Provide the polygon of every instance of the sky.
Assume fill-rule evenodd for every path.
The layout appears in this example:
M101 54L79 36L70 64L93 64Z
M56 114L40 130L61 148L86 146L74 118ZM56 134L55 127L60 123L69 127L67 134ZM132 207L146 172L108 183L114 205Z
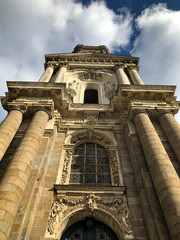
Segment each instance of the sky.
M118 0L96 1L83 0L79 1L71 0L18 0L14 1L10 0L0 0L0 96L4 96L7 90L6 81L32 81L37 82L44 71L44 55L54 53L70 53L77 44L92 45L105 45L110 49L111 53L116 54L139 57L140 59L140 69L139 73L145 84L152 85L177 85L176 94L178 100L180 100L180 0L159 1L143 0ZM0 106L0 122L5 117L6 113ZM177 119L180 123L180 114L178 114Z

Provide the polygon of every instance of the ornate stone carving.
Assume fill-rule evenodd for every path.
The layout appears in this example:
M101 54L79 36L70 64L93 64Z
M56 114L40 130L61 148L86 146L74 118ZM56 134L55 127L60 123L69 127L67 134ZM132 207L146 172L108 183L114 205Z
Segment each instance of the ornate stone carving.
M61 184L64 184L66 181L67 175L69 171L71 159L72 157L72 150L68 150L70 149L66 150L66 154L64 159L64 163L62 173Z
M100 142L104 145L111 145L112 143L105 135L101 134L99 134L92 129L88 129L85 133L84 131L80 134L76 135L72 137L71 142L73 144L79 142L77 141L82 141L84 140L89 141L87 140L91 141L93 140L94 141L102 141Z
M89 211L93 212L97 210L105 212L109 215L113 216L116 220L118 223L121 230L121 235L122 239L133 239L133 235L131 227L129 212L128 206L127 205L124 201L122 196L118 198L114 197L108 200L104 200L103 197L100 196L93 193L85 193L80 197L78 197L74 198L68 194L68 196L58 196L57 199L52 202L51 211L49 217L47 230L51 236L53 233L56 237L56 230L57 232L59 227L63 222L65 216L69 216L72 215L79 210L83 210L89 212Z
M78 73L78 77L79 77L81 81L99 81L99 82L103 80L102 73L93 69L89 69L88 71L86 68L86 71Z
M115 84L111 82L108 82L104 84L105 96L109 98L109 99L113 97L116 93L115 86Z
M112 150L110 151L109 152L109 156L110 164L112 171L113 178L114 184L118 186L119 184L120 186L119 177L118 165L117 160L116 151Z
M94 124L98 123L98 115L96 115L84 114L84 122L89 125L96 125Z
M77 96L76 95L76 91L78 87L79 83L75 80L71 81L73 82L68 83L67 94L71 97Z

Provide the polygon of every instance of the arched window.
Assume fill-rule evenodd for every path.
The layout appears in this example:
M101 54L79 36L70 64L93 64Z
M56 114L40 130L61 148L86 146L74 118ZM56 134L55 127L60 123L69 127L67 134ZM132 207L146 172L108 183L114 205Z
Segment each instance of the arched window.
M114 232L106 225L93 219L94 218L85 218L87 219L77 223L76 223L68 228L61 238L61 240L104 240L118 240Z
M98 104L98 91L95 89L86 89L84 93L84 104Z
M94 143L89 143L89 142L77 146L74 152L74 154L72 158L72 163L71 167L70 182L72 184L101 184L110 185L111 183L110 171L109 164L109 160L108 158L106 149L102 146L98 144Z

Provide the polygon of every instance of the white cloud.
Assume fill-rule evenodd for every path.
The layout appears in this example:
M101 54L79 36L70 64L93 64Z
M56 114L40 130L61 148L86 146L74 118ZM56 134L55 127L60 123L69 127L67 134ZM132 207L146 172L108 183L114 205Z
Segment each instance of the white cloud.
M93 45L107 45L112 50L115 48L120 49L129 43L132 32L132 17L128 11L123 9L117 14L110 10L103 1L95 1L85 7L79 2L72 0L35 0L37 1L30 0L26 1L22 0L13 1L9 0L1 0L0 17L1 28L0 39L1 48L0 53L0 77L1 81L0 96L4 95L6 88L5 81L14 80L18 81L23 80L38 81L43 71L44 54L48 53L67 52L71 52L76 44Z
M177 85L177 89L176 94L180 100L180 74L179 76L180 68L180 11L174 11L167 9L166 4L159 4L157 5L153 5L149 8L145 9L142 13L136 20L137 27L139 31L139 34L134 44L134 47L131 54L140 57L140 74L145 84L164 85ZM180 116L178 116L178 120L180 120Z

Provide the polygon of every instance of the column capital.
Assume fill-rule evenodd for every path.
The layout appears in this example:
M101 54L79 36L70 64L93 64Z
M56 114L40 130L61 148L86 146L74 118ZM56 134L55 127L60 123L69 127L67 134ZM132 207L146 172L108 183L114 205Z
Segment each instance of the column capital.
M54 69L56 65L55 63L50 63L52 62L46 64L46 70L49 66L50 67L54 70Z
M174 116L175 112L176 114L175 109L158 109L157 107L156 112L158 116L159 117L160 117L165 114L170 114Z
M51 105L47 106L34 106L33 109L34 113L38 111L43 111L47 113L49 117L49 120L53 118L53 110Z
M127 65L122 63L115 63L114 68L116 70L120 69L119 68L123 69L127 67Z
M142 108L131 108L130 111L129 119L131 120L135 120L134 119L137 114L144 113L148 115L149 117L149 113L148 109Z
M59 61L59 66L61 67L65 67L66 69L69 63L68 61Z
M22 104L15 103L9 102L11 103L5 103L4 108L9 112L13 110L17 110L24 114L27 110L28 107L27 104L24 104L20 103Z
M139 69L139 66L135 65L131 65L127 66L127 71L136 70L138 73Z

